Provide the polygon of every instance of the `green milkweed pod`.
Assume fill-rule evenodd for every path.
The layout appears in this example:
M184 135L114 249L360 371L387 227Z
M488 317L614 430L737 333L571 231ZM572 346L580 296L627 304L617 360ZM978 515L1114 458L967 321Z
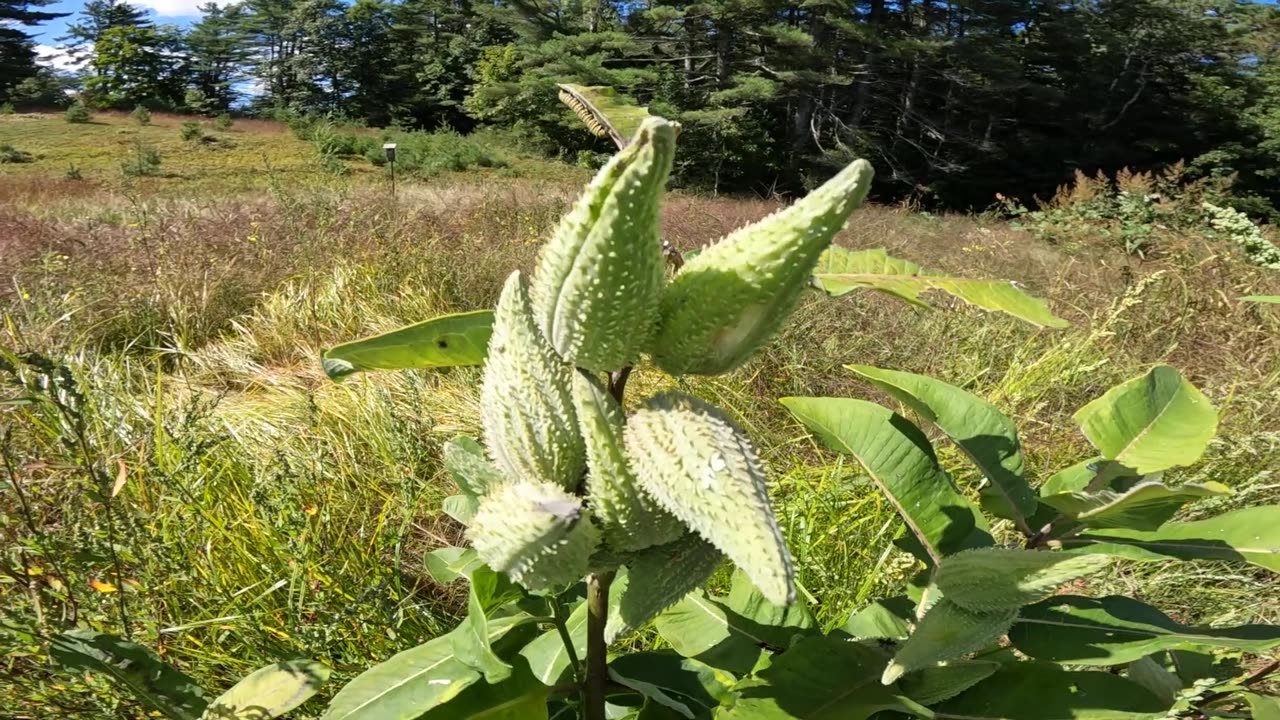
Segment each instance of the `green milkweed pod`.
M769 502L762 464L746 436L716 408L693 397L677 393L668 393L655 397L629 418L624 438L631 465L641 485L659 504L720 550L742 569L767 599L778 606L792 603L795 596L794 570L789 552Z
M588 186L574 207L565 215L541 253L531 287L537 318L546 338L562 357L579 367L595 371L612 371L632 363L651 339L656 325L659 299L665 284L665 261L659 236L659 200L674 158L676 125L657 117L645 119L630 145L613 157Z
M810 277L818 259L867 194L873 172L869 164L859 159L801 201L760 221L733 232L689 261L671 282L661 299L659 329L651 354L658 366L672 374L720 374L738 367L778 330L795 306L803 289L810 285Z
M466 531L467 536L479 556L494 570L507 573L513 580L532 590L552 589L576 582L587 571L588 561L598 543L598 533L579 499L552 483L523 481L502 485L484 498Z
M560 360L542 336L534 320L522 275L517 271L508 278L498 302L483 378L480 401L481 417L488 449L499 470L511 479L551 481L571 490L579 484L585 464L585 449L579 432L570 389L572 370Z
M610 612L605 631L606 642L612 642L619 637L640 627L702 585L715 571L725 558L716 548L695 533L686 533L683 537L673 542L639 551L626 561L627 575L619 578L611 589Z
M644 493L628 464L622 439L623 413L617 402L593 379L583 373L574 373L573 392L586 449L588 468L587 482L588 495L593 517L601 529L605 544L614 551L627 552L664 544L679 538L686 530L685 526Z
M981 612L1011 609L1035 603L1048 597L1066 583L1096 572L1111 563L1109 557L1098 555L1075 555L1057 552L988 547L964 551L944 558L936 575L936 584L947 599L969 610Z
M1004 636L1018 615L1018 608L981 613L968 610L944 597L926 612L912 633L900 647L882 675L882 684L889 685L906 673L960 657L984 648Z

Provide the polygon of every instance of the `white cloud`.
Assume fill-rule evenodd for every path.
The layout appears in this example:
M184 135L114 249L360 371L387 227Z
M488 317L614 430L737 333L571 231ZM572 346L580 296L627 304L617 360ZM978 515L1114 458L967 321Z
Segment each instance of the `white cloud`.
M154 10L157 16L164 17L194 17L200 14L197 8L201 5L206 4L207 0L137 0L135 4Z
M71 71L82 69L82 64L77 62L62 49L52 46L40 44L35 46L38 62L58 70Z

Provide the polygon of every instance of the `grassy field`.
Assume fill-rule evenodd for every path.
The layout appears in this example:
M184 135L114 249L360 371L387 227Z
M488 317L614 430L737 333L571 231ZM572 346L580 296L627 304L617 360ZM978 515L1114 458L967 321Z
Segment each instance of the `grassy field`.
M134 637L214 689L280 655L309 654L335 667L331 691L356 672L453 624L459 608L456 589L436 586L421 572L424 551L459 540L459 530L437 508L452 488L437 462L440 445L458 433L478 434L476 370L370 374L335 385L324 378L317 359L322 347L445 312L490 306L507 272L530 267L538 244L575 194L585 172L507 153L505 166L403 183L393 202L380 172L362 160L340 160L341 170L279 124L244 120L195 144L178 137L183 118L157 116L148 127L111 114L76 126L58 116L0 116L0 140L32 155L33 162L0 165L0 345L22 355L14 394L31 400L0 407L0 517L5 547L0 585L0 709L3 717L144 717L102 679L57 672L43 654L40 634L76 623ZM1280 277L1243 263L1233 248L1181 231L1162 234L1155 253L1140 261L1086 231L1055 243L991 218L931 215L871 206L859 212L839 242L854 248L881 247L932 269L970 276L1016 279L1073 324L1064 331L1039 330L940 299L931 312L876 295L807 299L788 328L757 360L731 375L696 381L697 391L738 415L768 460L786 533L822 622L837 626L855 606L898 583L908 567L889 542L900 528L890 509L858 470L817 449L775 401L787 394L849 395L884 400L840 367L855 362L932 374L986 396L1019 421L1034 479L1091 454L1069 415L1105 389L1160 362L1172 363L1208 394L1222 411L1220 436L1203 462L1177 476L1221 481L1237 491L1211 509L1280 500L1280 311L1236 301L1240 295L1280 292ZM1280 597L1263 571L1201 563L1195 566L1124 566L1105 580L1112 589L1149 600L1189 623L1280 622ZM776 202L675 194L664 206L665 235L682 248L694 248L774 209ZM127 178L118 167L139 139L162 152L160 176ZM633 398L676 381L646 367L633 379ZM944 461L966 488L978 479L942 444Z

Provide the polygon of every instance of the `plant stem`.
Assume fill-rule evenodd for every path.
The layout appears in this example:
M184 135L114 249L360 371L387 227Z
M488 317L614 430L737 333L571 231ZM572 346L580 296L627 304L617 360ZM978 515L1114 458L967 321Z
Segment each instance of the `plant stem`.
M557 598L549 598L552 608L555 626L564 646L577 683L581 683L583 670L571 637L567 629L564 607Z
M584 695L585 720L605 720L605 697L608 684L607 657L607 644L605 640L605 630L608 614L608 600L609 588L614 577L614 572L589 574L587 581L588 624L587 631L587 662Z

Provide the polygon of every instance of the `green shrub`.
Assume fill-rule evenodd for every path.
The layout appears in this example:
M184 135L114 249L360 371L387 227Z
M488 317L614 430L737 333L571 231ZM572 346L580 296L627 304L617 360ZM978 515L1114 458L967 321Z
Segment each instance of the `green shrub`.
M83 178L82 173L79 167L73 163L70 163L64 174L64 177L69 180L82 180Z
M30 163L34 161L34 157L29 153L18 149L9 143L4 143L0 145L0 164L8 164Z
M179 133L182 140L189 142L201 140L204 138L204 132L199 122L186 122L181 125Z
M139 125L144 126L149 125L152 119L151 112L144 106L138 104L130 114L130 118Z
M228 131L233 125L233 117L228 113L219 114L214 120L213 123L215 129L221 131Z
M133 177L140 176L159 176L162 157L158 149L153 146L144 143L140 140L135 140L134 151L131 157L121 162L121 170L124 175Z
M63 116L67 122L77 124L90 122L92 118L90 111L82 102L78 101L67 108Z
M16 110L14 104L11 102L7 102L0 104L0 115L10 115L15 114Z
M450 129L429 133L411 132L386 135L384 139L397 143L397 172L422 178L429 178L445 172L456 172L478 167L504 167L505 163L482 144ZM371 139L364 153L366 159L377 167L386 163L382 142Z

